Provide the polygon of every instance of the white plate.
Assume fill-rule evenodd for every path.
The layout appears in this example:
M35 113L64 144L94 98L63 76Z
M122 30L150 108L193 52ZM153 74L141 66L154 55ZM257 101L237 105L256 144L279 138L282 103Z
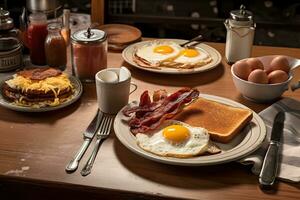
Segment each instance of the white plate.
M175 165L192 166L200 166L220 164L238 160L245 156L250 154L260 147L266 135L266 128L264 123L262 119L253 111L253 118L247 126L243 129L241 133L236 136L230 143L226 144L216 143L222 150L222 152L218 154L212 155L206 155L190 158L183 158L161 157L145 151L139 147L136 143L136 138L130 131L129 127L124 120L127 118L123 115L122 110L117 114L114 123L114 130L117 137L121 142L122 144L135 153L141 156L151 160L163 163ZM201 94L200 96L204 98L232 106L236 107L250 109L245 106L237 102L224 98L216 96L211 95Z
M81 83L80 80L73 76L69 76L69 78L71 82L74 87L74 93L71 98L57 106L52 106L37 108L27 107L15 105L5 99L2 94L2 86L4 82L5 81L13 77L11 76L9 76L7 77L1 81L0 86L1 86L0 95L0 106L2 106L12 110L24 112L43 112L56 110L67 106L73 103L79 99L83 91L83 88Z
M219 52L215 49L214 48L203 43L196 45L196 47L200 48L207 52L212 58L211 62L203 66L197 68L189 69L183 69L163 68L159 69L142 67L133 61L133 54L135 50L135 49L148 43L153 41L149 40L151 41L146 41L135 43L129 46L123 50L122 55L124 60L128 63L135 67L148 71L160 73L171 74L190 74L197 73L209 70L214 68L219 65L222 59L222 58ZM187 40L175 39L160 39L166 41L172 41L181 44L185 42L187 42Z

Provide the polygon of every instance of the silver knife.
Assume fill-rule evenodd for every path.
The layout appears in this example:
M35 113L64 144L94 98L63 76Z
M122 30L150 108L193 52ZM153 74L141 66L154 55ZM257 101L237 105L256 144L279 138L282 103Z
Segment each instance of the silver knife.
M75 171L78 167L80 161L83 155L87 149L92 140L96 133L102 119L103 115L98 109L97 112L95 116L89 125L84 133L83 132L83 137L84 141L82 145L79 150L66 167L65 170L70 173Z
M278 153L280 144L280 140L283 133L285 114L285 113L281 111L277 113L275 117L274 122L271 133L271 138L269 146L264 159L261 171L259 177L259 182L261 187L265 188L272 187L275 181L276 175L277 175L278 163L279 154Z

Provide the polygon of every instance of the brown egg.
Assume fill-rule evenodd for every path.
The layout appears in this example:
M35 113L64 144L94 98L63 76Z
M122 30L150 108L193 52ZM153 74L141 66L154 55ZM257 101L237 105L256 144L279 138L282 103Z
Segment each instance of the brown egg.
M247 80L249 75L251 71L251 68L249 64L245 61L238 61L240 62L236 62L232 67L233 67L233 71L235 75L244 80Z
M274 70L272 70L270 65L266 66L264 66L264 71L268 74L273 71Z
M264 66L262 62L257 58L251 58L247 59L247 62L250 66L252 70L257 69L264 69Z
M255 83L263 84L267 84L268 83L268 79L267 74L263 71L265 70L258 69L253 70L250 74L249 73L248 81Z
M286 57L284 56L278 56L276 57L271 61L270 66L271 71L277 70L281 70L287 72L285 73L289 73L290 67L289 68L289 63ZM268 69L267 71L269 71Z
M286 82L284 81L288 80L289 76L288 75L285 71L279 70L276 70L272 71L272 72L268 74L268 80L270 84L279 83Z

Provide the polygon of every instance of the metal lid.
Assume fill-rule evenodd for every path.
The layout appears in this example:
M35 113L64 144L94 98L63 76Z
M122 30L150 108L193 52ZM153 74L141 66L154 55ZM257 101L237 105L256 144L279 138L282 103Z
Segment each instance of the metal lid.
M253 16L252 12L251 12L247 10L244 10L247 8L243 5L241 5L240 8L240 10L234 10L230 12L230 18L237 21L252 21Z
M107 37L107 35L104 31L97 29L93 29L89 28L86 30L82 30L76 31L76 32L72 34L71 38L73 42L80 43L88 44L89 43L96 43L105 41Z
M14 26L13 20L14 19L10 18L9 13L10 15L9 11L3 10L3 8L0 8L0 30L8 30L13 28Z

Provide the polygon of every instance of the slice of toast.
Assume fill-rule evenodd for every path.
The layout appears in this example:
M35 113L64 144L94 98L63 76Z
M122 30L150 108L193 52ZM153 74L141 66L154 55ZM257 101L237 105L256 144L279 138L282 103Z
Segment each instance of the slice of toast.
M176 115L174 119L180 121L184 122L197 127L202 127L208 130L210 134L210 138L214 141L224 143L228 143L235 135L239 133L252 118L252 111L248 109L239 108L227 105L210 100L203 98L199 98L190 105L184 108L183 111Z

